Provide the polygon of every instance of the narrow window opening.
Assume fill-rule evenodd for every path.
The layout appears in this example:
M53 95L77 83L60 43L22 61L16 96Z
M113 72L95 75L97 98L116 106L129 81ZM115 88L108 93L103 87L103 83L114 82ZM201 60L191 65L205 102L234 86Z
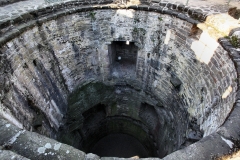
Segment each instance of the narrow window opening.
M123 77L128 75L131 76L135 75L136 66L137 60L137 54L138 50L137 46L134 45L134 42L126 41L113 41L111 45L110 44L108 48L109 50L109 54L111 65L111 71L113 75L119 77Z

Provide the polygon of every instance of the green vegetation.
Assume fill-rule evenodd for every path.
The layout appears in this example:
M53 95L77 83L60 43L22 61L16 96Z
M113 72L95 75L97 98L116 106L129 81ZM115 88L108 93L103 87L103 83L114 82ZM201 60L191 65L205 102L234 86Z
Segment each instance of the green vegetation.
M96 20L95 14L97 13L92 11L89 13L89 18L90 16L92 20Z
M158 19L159 21L163 21L162 17L158 17Z
M135 27L133 30L134 33L137 33L138 31L139 30Z
M229 37L231 36L226 36L225 38L229 39L229 40L233 47L238 48L236 47L240 47L240 38L239 40L238 36L234 35L234 36Z
M134 23L139 23L140 21L140 19L138 18L134 18Z
M232 80L235 82L238 83L238 78L236 78Z
M155 42L155 39L154 38L150 38L153 43Z
M134 27L133 32L133 33L138 34L145 35L146 34L146 30L142 28L138 28Z

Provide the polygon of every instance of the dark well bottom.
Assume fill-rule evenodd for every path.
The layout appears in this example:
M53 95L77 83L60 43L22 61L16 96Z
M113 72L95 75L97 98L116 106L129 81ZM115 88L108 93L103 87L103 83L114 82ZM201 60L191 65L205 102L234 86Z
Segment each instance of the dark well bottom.
M111 134L99 140L93 147L89 152L89 153L93 153L96 154L101 157L120 157L127 158L135 156L138 156L142 158L144 157L148 157L149 156L146 150L140 142L135 138L126 134L122 134L118 133L119 134Z

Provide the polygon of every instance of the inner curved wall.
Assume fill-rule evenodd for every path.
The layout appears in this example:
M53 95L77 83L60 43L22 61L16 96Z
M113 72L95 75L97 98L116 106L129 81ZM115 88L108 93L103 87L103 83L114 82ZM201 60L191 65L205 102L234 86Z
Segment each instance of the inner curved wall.
M88 109L102 102L103 96L97 102L96 98L99 94L95 89L86 88L88 94L83 99L78 93L79 98L73 102L77 105L70 105L68 96L72 93L81 92L82 88L88 84L99 82L107 86L113 87L111 95L116 97L119 92L128 93L127 89L134 93L130 96L121 96L119 100L111 101L118 105L124 111L109 112L115 115L122 115L138 119L141 104L147 104L153 107L158 113L159 122L145 122L148 128L152 123L160 124L166 121L167 127L172 126L174 131L171 135L169 130L165 129L169 133L164 134L173 144L167 152L171 152L179 148L187 139L194 140L201 138L201 134L208 135L216 130L225 120L232 108L235 98L235 92L237 88L235 81L237 77L234 65L227 53L215 40L204 41L204 36L208 36L207 32L203 33L192 24L188 22L168 15L152 12L118 9L120 10L97 10L77 13L64 16L46 22L26 31L19 36L6 43L1 49L1 75L2 81L1 108L8 111L17 119L19 126L32 130L51 137L56 137L58 129L65 130L66 124L74 117L71 113L72 108L77 115L76 125L81 124L81 115ZM132 41L138 49L137 53L136 70L129 72L115 69L109 52L109 47L113 41ZM229 95L223 96L228 89L232 91ZM137 102L136 108L131 108L132 104ZM95 99L97 104L85 104L89 102L94 102ZM139 99L131 102L131 98ZM206 52L207 60L203 59ZM161 131L154 136L157 138ZM161 138L157 143L161 144ZM130 105L125 106L124 102Z
M149 157L162 157L173 151L178 149L185 140L185 132L189 122L182 122L180 125L173 117L174 112L171 112L171 109L165 110L162 106L154 104L158 101L140 90L132 87L125 84L108 86L98 82L94 82L81 87L69 95L69 106L67 115L68 115L66 125L59 139L65 143L70 144L83 151L88 152L98 140L109 134L118 133L127 134L135 137L138 141L142 143L148 152ZM187 117L187 113L181 113L181 116ZM180 109L178 113L182 112Z

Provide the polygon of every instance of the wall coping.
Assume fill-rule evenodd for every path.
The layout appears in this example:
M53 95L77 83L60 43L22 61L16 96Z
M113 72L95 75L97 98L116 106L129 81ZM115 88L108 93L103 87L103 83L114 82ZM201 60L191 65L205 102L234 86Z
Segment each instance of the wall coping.
M47 21L70 14L95 10L106 9L132 9L140 11L156 12L158 13L170 15L181 19L193 24L198 24L205 21L209 13L206 13L197 9L182 5L163 2L155 3L155 6L148 2L138 5L124 5L114 2L111 0L91 1L93 3L89 3L84 1L67 1L53 4L49 3L37 8L11 18L0 21L0 47L2 47L10 40L18 36L25 31L41 24ZM199 141L181 150L174 152L163 158L164 160L177 159L213 159L214 157L223 155L233 151L238 148L237 144L240 142L240 91L238 88L235 105L233 110L223 125L219 128L217 132L203 138ZM234 63L238 74L238 86L240 81L240 49L234 48L227 39L223 37L218 40L223 47L228 52ZM26 153L21 150L20 143L12 143L15 145L14 152L24 156ZM39 137L45 139L45 137L32 132L24 131L24 133ZM19 131L14 134L12 132L12 137L16 136L21 131L14 126L11 131L15 132L17 130ZM6 144L10 140L3 136L0 136L1 140ZM6 130L6 122L0 119L4 124L0 124L0 127ZM240 29L237 28L228 35L232 36L235 32L240 31ZM86 159L85 154L75 149L78 152L84 155L84 159ZM97 155L91 158L100 159ZM11 130L5 132L9 134ZM41 155L36 152L36 156ZM54 141L56 140L48 139L50 141ZM121 158L112 158L116 160ZM3 133L1 128L0 134Z
M206 18L207 14L203 13L198 10L192 9L187 6L181 5L172 4L163 2L153 6L147 4L133 5L129 5L127 6L116 3L115 4L110 0L105 1L97 3L92 3L90 6L89 3L84 2L74 1L64 2L63 4L59 3L55 3L51 5L28 12L13 18L0 21L0 46L4 44L8 41L19 35L25 31L35 26L40 25L45 22L65 15L72 14L79 12L83 12L102 9L132 9L142 11L148 11L155 12L163 14L167 14L187 21L193 24L198 24L196 23L203 22ZM105 4L109 2L111 4Z

